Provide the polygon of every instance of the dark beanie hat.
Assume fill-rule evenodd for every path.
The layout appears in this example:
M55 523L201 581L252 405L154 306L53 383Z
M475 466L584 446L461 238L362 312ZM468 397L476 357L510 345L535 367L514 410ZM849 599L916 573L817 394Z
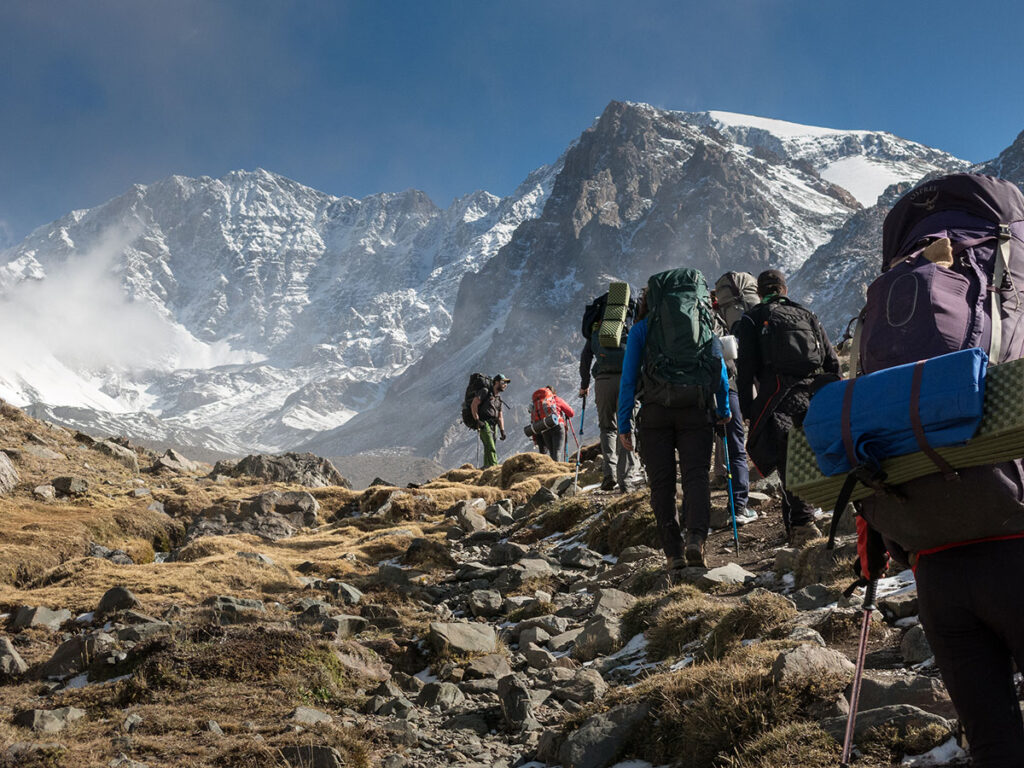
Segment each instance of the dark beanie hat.
M781 289L786 287L786 281L785 277L781 271L774 269L768 269L759 274L757 280L757 289L759 294L763 296L776 293Z

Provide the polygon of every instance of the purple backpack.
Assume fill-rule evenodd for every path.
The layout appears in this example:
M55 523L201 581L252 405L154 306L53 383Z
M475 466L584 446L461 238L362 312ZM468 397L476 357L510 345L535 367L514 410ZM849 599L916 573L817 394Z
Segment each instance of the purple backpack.
M990 365L1024 357L1024 194L1010 181L977 174L954 174L921 183L897 202L884 221L882 273L868 288L866 305L860 314L851 361L851 372L868 373L978 346L988 354ZM955 470L936 457L936 473L893 488L876 476L878 493L863 501L861 512L870 525L907 552L921 552L977 540L1024 533L1024 469L1020 460Z

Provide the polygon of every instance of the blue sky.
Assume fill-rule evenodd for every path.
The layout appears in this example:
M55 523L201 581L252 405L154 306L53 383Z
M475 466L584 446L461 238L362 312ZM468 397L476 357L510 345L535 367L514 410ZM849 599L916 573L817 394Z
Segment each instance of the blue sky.
M479 188L506 195L535 167L553 161L612 99L639 101L670 109L733 111L837 128L886 130L977 162L995 156L1024 129L1021 49L999 31L1024 29L1022 4L1005 2L773 0L666 1L544 0L515 2L422 0L319 1L211 0L9 0L0 5L0 247L75 208L95 206L137 184L176 174L218 176L232 169L263 167L333 194L357 196L415 187L425 191L440 205Z

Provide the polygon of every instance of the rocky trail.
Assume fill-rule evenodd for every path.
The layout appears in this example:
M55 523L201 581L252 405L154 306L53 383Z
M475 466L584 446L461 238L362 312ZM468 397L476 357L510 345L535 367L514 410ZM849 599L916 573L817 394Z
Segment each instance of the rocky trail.
M776 487L762 480L754 497L762 516L740 530L740 552L734 552L731 527L714 529L708 544L709 568L665 572L646 489L627 494L601 493L594 447L585 450L579 488L573 484L572 466L522 453L487 471L462 467L412 489L379 484L353 492L330 465L310 455L262 456L210 468L169 452L161 457L120 441L100 441L31 419L15 408L1 406L0 431L0 763L12 766L384 766L388 768L612 768L837 765L861 617L858 594L844 598L855 546L848 527L835 557L818 540L798 549L784 547ZM953 710L918 624L912 575L906 571L881 582L858 721L859 765L966 765ZM726 493L713 493L715 525L728 521Z

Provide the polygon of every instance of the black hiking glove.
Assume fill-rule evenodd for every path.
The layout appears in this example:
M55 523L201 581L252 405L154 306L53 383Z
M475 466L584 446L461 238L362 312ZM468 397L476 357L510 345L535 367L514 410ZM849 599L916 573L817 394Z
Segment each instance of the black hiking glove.
M715 434L719 437L724 437L726 433L726 429L724 424L714 424L714 430Z
M888 568L889 556L885 542L881 534L867 524L863 517L859 516L856 518L858 533L858 557L854 564L855 573L864 580L875 580L884 576Z
M506 433L504 429L501 429L500 434L500 440L504 441L506 438Z

